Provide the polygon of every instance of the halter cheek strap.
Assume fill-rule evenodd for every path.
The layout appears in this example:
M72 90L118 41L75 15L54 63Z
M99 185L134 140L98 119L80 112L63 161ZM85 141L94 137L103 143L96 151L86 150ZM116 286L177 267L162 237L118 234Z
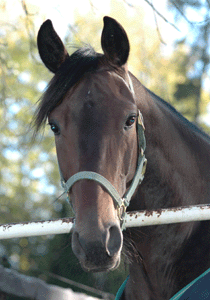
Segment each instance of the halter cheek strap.
M131 199L137 187L143 180L146 168L147 161L145 157L144 152L146 148L146 141L144 133L144 127L142 115L139 110L137 126L138 140L138 148L139 150L137 166L135 174L131 184L129 188L126 192L122 198L121 197L118 192L115 188L106 178L99 174L94 172L89 171L85 171L79 172L70 177L65 183L61 170L60 169L61 182L62 186L67 194L68 194L73 185L77 182L84 179L91 180L95 181L105 188L106 190L112 198L118 211L118 216L121 222L121 226L122 230L125 229L124 224L124 219L126 212L126 210L129 205Z

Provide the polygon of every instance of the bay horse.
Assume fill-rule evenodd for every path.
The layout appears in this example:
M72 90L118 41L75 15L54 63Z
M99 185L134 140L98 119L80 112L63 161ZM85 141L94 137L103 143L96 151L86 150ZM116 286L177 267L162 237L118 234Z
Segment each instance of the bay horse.
M130 50L128 37L122 26L115 20L109 17L104 17L104 25L101 38L103 54L96 53L91 47L80 48L70 55L54 29L50 19L44 22L38 33L38 47L41 58L46 67L55 74L41 99L35 115L36 132L42 127L47 119L54 134L59 167L64 187L71 177L71 182L66 189L75 214L75 222L72 237L72 248L84 270L96 272L113 270L119 266L123 243L129 254L129 277L122 295L120 299L163 300L169 299L177 292L210 267L210 221L174 224L128 229L122 233L121 223L123 215L115 198L103 182L102 178L109 183L122 199L129 188L136 173L138 157L143 148L139 149L138 119L142 115L144 120L146 144L145 155L148 161L144 180L136 189L127 208L127 211L156 209L208 203L210 198L210 137L183 117L170 105L143 86L128 70L127 63ZM75 176L80 173L89 175L75 180ZM98 174L96 180L89 180L93 173Z

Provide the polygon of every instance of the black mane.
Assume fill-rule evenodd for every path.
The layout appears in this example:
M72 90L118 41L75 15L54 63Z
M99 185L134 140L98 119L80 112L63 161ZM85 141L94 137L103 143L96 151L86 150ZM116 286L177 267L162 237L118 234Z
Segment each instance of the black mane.
M210 144L210 136L201 129L198 126L191 122L187 119L180 113L170 104L164 100L160 97L155 94L151 91L147 89L147 90L153 97L156 100L162 103L177 116L180 120L181 121L186 125L186 127L195 133L197 133L207 140Z
M55 75L50 82L47 89L39 101L39 105L36 111L34 121L36 133L45 122L49 113L63 100L63 98L69 89L75 85L87 72L95 71L98 67L100 58L102 57L102 54L96 53L92 47L85 47L77 50L71 55L70 55L55 74Z

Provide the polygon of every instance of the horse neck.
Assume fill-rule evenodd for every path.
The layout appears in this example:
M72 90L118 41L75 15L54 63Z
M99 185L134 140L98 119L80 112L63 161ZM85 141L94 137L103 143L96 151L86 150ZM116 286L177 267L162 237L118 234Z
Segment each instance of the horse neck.
M135 196L130 203L129 210L154 209L169 207L182 206L203 203L208 203L210 195L210 178L208 167L210 164L210 144L209 139L198 130L190 128L189 124L164 102L160 101L132 77L136 94L137 104L143 115L146 130L145 134L147 145L146 152L146 156L148 163L145 177ZM177 270L188 269L192 260L201 265L200 272L204 271L210 263L208 257L192 257L188 255L188 251L194 247L198 249L202 243L198 241L197 237L202 238L204 230L202 229L203 223L190 222L172 225L144 227L136 229L125 230L125 244L127 239L129 243L133 245L131 249L131 256L140 253L142 257L142 262L138 264L137 260L132 262L130 266L130 283L127 288L127 296L134 291L139 295L135 298L132 293L126 299L131 296L132 299L167 299L197 276L195 267L180 283L176 274ZM134 286L143 286L141 291ZM147 298L143 295L149 295ZM136 282L132 286L132 282Z
M143 114L145 126L145 135L147 144L146 153L148 164L144 182L147 189L150 184L149 192L157 196L157 188L162 190L160 197L164 198L163 191L163 187L165 187L165 193L169 194L167 199L163 202L159 200L145 203L145 208L149 209L197 204L204 203L208 203L210 195L210 177L209 173L210 157L210 138L185 119L171 107L162 100L157 97L141 86L141 92L139 96L137 93L138 105ZM155 187L153 192L151 188L152 184ZM144 97L142 97L142 90L144 93Z

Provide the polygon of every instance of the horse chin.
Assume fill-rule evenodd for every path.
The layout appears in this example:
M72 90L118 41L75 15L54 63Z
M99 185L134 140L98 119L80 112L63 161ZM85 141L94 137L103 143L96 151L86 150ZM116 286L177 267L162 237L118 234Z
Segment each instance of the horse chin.
M112 260L112 261L105 265L103 265L97 264L99 265L92 264L88 261L87 260L83 261L80 261L80 264L82 268L85 272L89 272L93 273L100 272L106 272L115 270L119 265L121 260L119 255L119 257L116 258Z

